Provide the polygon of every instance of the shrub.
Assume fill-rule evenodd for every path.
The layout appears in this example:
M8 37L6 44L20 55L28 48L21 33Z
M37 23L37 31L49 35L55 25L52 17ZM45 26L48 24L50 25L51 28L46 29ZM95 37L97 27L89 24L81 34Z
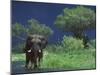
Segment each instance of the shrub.
M56 53L61 52L66 52L70 51L83 50L84 47L83 42L84 41L71 37L64 36L62 42L61 40L61 44L56 44L48 45L45 50L47 51L54 52L58 52Z
M96 40L91 40L90 43L93 48L96 48Z
M44 50L51 52L61 52L62 50L62 46L57 44L51 44L53 45L48 45Z
M83 45L83 41L69 36L70 37L64 36L62 42L62 46L65 51L78 50L82 50L84 46Z

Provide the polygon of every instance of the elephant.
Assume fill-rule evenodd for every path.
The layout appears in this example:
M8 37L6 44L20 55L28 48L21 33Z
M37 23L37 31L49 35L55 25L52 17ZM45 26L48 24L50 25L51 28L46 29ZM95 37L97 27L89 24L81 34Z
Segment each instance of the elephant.
M35 35L30 35L27 37L25 46L24 51L26 54L26 62L25 67L28 68L32 68L30 69L34 68L35 69L39 67L40 66L40 62L43 57L43 49L46 47L47 43L47 38L42 35L34 34ZM29 62L31 62L31 66L29 66Z

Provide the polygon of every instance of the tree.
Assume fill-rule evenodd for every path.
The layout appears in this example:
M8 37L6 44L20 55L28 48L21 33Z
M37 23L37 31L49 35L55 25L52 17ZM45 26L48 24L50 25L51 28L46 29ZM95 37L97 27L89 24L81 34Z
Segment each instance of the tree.
M20 36L22 35L20 34L26 33L26 28L22 25L20 23L16 23L12 25L12 36L15 37L16 37L21 40L26 40Z
M43 35L47 37L49 37L52 33L53 35L53 32L49 27L44 24L40 24L37 20L33 19L29 20L28 21L28 25L26 26L19 23L16 23L12 25L12 36L15 37L16 37L21 40L25 40L26 39L22 36L23 34L27 35L32 34L38 34Z
M74 36L77 38L82 38L82 37L84 33L83 33L85 30L95 28L96 24L95 26L96 20L95 10L94 12L92 9L86 7L80 6L75 7L77 8L71 8L73 9L66 8L64 9L62 14L58 15L56 21L55 20L55 25L59 28L67 32L68 31L73 32Z
M47 26L44 24L40 24L37 20L34 19L28 20L28 25L23 25L19 23L16 23L12 25L12 40L14 36L15 37L19 40L20 40L19 44L17 41L17 45L13 46L13 52L15 49L15 51L18 50L18 52L21 52L20 49L22 50L24 48L24 44L26 39L25 40L25 36L28 36L30 34L36 34L43 35L48 38L49 36L53 34L52 28L51 30L48 26ZM21 44L21 42L22 42L22 43ZM12 43L12 45L13 45L13 44ZM18 49L16 49L16 48L17 48Z
M28 34L36 34L43 35L47 37L48 37L53 34L53 31L49 28L51 27L49 27L44 24L40 24L37 20L33 19L29 20L28 21L28 27L29 25L28 30Z

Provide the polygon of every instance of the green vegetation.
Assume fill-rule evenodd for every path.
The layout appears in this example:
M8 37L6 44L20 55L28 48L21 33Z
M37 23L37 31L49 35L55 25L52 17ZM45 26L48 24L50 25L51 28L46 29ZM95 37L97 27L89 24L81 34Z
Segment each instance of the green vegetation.
M19 23L16 23L12 25L12 36L15 37L16 37L21 40L25 40L24 36L23 38L22 35L22 34L26 35L33 34L38 34L43 35L47 37L48 37L53 34L53 33L52 29L44 24L38 23L40 22L34 19L30 19L29 21L28 19L28 24L27 28L26 26Z
M62 12L61 14L57 16L57 18L55 22L55 25L59 28L67 32L68 31L73 32L75 37L77 38L81 38L82 34L83 34L84 30L95 28L96 24L95 25L96 21L96 16L94 11L86 7L82 6L77 6L76 8L68 9L70 8L66 8L63 10L63 14Z
M69 51L72 50L79 50L83 49L84 45L83 47L83 41L82 40L71 37L64 36L63 39L62 44L63 48L69 50Z
M56 68L54 69L62 68L67 70L82 69L92 69L96 68L95 55L95 49L88 49L90 50L86 50L82 51L83 50L75 52L74 50L74 52L70 54L69 52L66 53L62 52L58 52L56 53L57 52L52 52L44 51L44 55L43 60L41 63L41 68ZM18 62L23 61L24 61L24 65L25 63L25 54L21 53L22 54L17 53L16 54L12 54L12 61L20 61Z
M29 20L28 21L29 26L28 24L29 27L27 31L28 31L28 34L38 34L43 35L47 37L48 37L53 34L53 31L49 28L51 27L49 27L44 24L40 24L37 20L33 19Z
M68 70L83 69L92 69L96 68L96 64L95 59L96 58L95 53L95 47L90 47L86 49L84 49L82 44L82 40L78 40L74 38L70 37L67 37L65 35L61 43L62 44L57 45L59 44L53 45L49 45L44 49L44 53L43 60L41 63L41 68L53 68L57 69L60 68ZM12 55L12 59L13 63L15 61L24 61L25 63L25 54L21 53L15 53L13 54ZM91 46L93 44L92 42Z
M60 68L64 68L68 70L73 69L71 70L76 69L91 69L95 68L95 55L94 57L92 53L94 53L90 50L91 51L85 51L87 50L83 51L74 52L70 54L69 52L67 53L52 53L54 52L49 53L45 56L44 57L42 64L42 68L57 68L55 69Z
M53 30L49 27L44 24L42 24L38 21L35 19L31 19L29 20L28 21L28 25L27 26L25 25L19 24L21 23L16 23L12 25L12 38L17 38L17 40L20 40L20 43L17 43L17 45L13 47L12 51L13 49L16 53L16 50L18 52L18 50L22 50L20 51L19 52L22 52L23 47L24 49L24 44L27 36L30 34L34 34L43 35L48 38L49 37L53 34Z
M59 44L48 44L48 46L44 49L43 53L44 52L43 60L40 67L43 68L53 68L57 69L62 68L67 70L84 69L92 69L96 68L96 43L95 39L93 40L85 40L86 46L88 43L88 47L85 47L83 43L84 43L84 32L85 30L95 28L96 25L95 24L96 18L95 20L96 14L95 16L95 11L92 10L86 7L80 6L75 7L77 8L73 8L71 9L65 8L61 14L57 16L57 19L55 21L55 25L59 28L67 32L72 32L74 35L74 37L70 36L64 36L62 41L59 41ZM20 40L24 40L24 42L19 43L14 47L12 49L12 64L14 61L14 63L22 61L23 63L21 64L25 64L25 55L22 50L23 50L25 41L25 37L23 36L27 36L29 34L40 34L45 36L48 37L53 34L53 30L49 27L44 24L39 23L37 20L33 19L29 20L28 21L28 25L23 25L19 23L16 23L12 25L12 37L16 37Z

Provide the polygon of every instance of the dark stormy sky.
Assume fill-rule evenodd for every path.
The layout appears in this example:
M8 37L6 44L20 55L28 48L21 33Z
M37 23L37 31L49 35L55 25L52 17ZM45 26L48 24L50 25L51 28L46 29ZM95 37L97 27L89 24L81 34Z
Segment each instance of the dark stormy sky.
M12 23L16 23L16 22L20 23L24 25L27 25L27 22L28 20L33 18L39 21L40 23L45 24L51 28L54 32L54 33L49 39L50 42L58 42L56 41L61 40L64 34L69 35L72 33L70 32L63 32L57 28L55 27L54 22L57 16L58 15L63 12L63 9L67 7L68 8L74 8L78 5L64 4L47 3L31 2L26 2L16 1L12 1L12 7L11 5L12 9ZM91 30L93 31L87 31L86 33L88 34L89 38L95 38L95 30ZM96 11L96 7L94 6L84 6L92 9L95 11Z

